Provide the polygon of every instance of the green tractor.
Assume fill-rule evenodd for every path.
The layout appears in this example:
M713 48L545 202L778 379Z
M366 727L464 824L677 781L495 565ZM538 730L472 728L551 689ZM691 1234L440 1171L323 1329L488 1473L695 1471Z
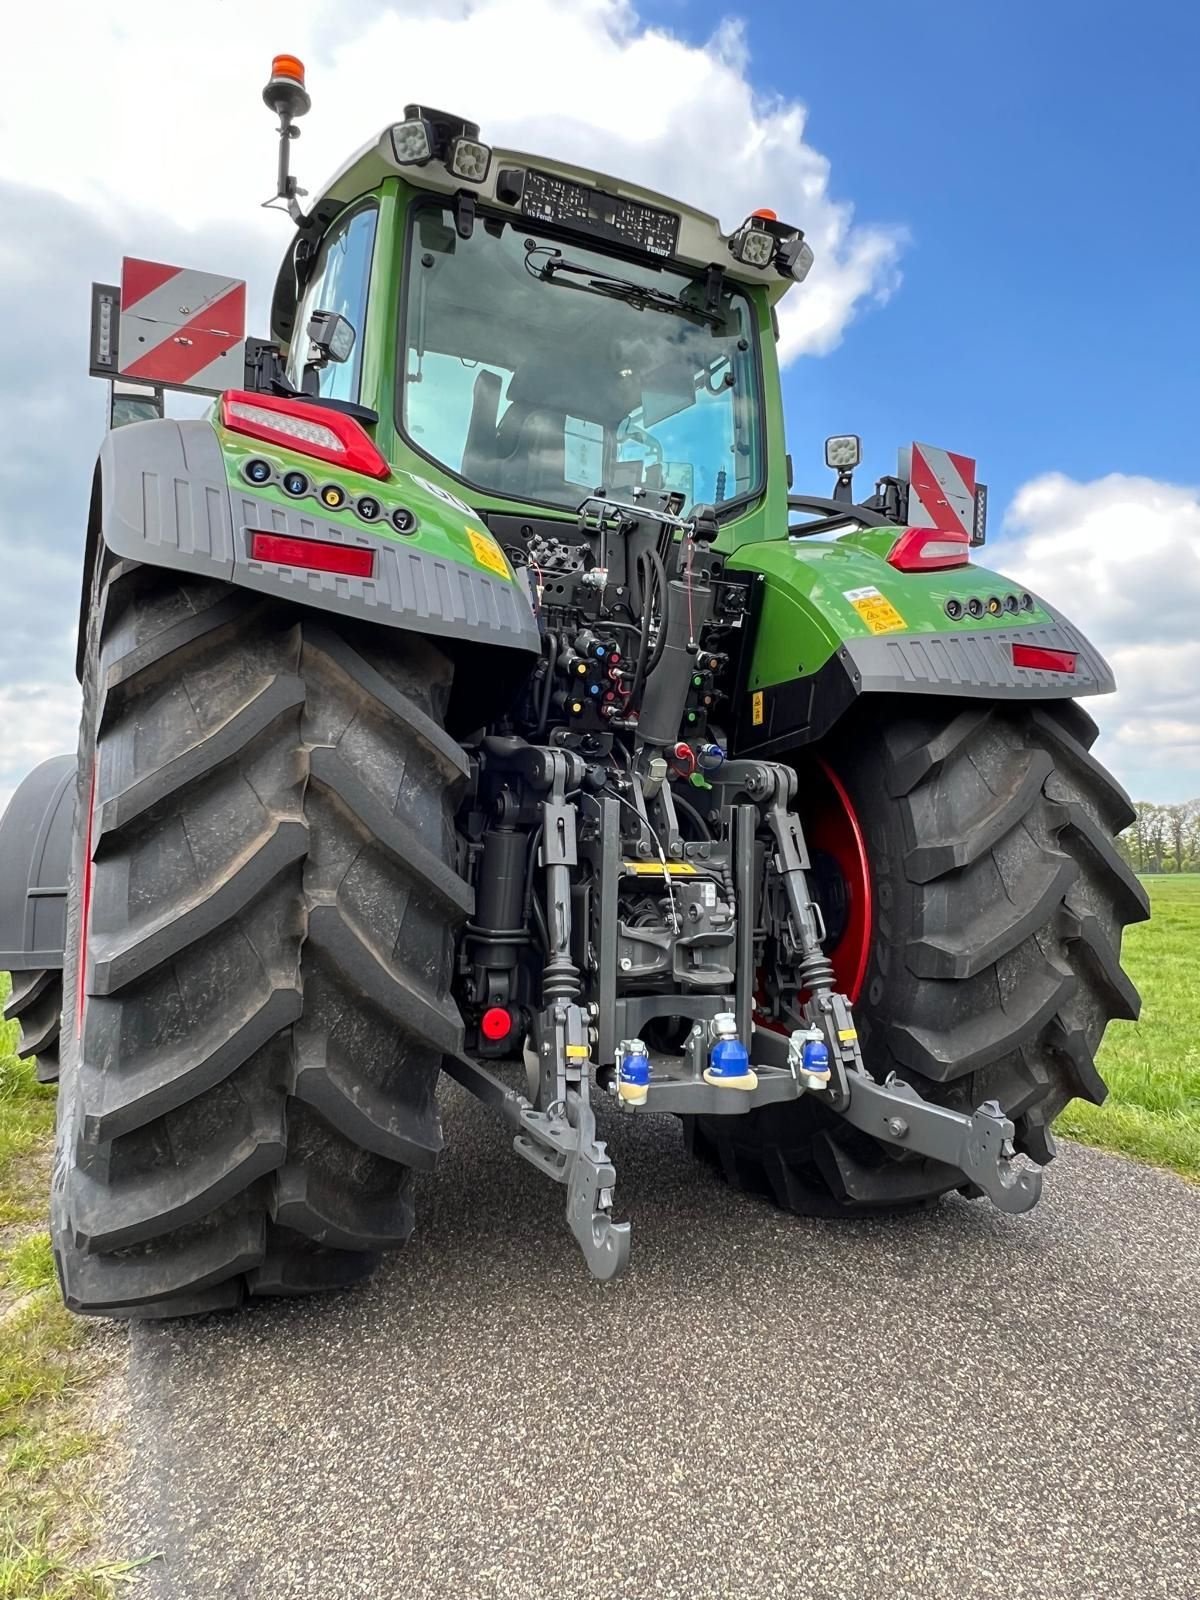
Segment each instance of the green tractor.
M45 764L17 791L0 835L0 952L34 1051L62 1038L51 1228L64 1297L76 1312L171 1317L352 1283L412 1233L414 1175L434 1166L442 1141L436 1086L444 1071L497 1112L517 1154L566 1189L566 1221L594 1275L615 1278L630 1259L610 1141L625 1117L676 1116L688 1149L727 1181L796 1213L833 1218L903 1211L957 1192L1018 1214L1037 1203L1056 1116L1072 1096L1104 1097L1094 1058L1109 1019L1136 1016L1138 996L1120 964L1122 929L1148 908L1113 839L1133 816L1126 795L1089 753L1097 729L1077 700L1113 689L1109 667L1051 604L970 559L983 537L984 493L967 458L914 444L868 497L854 495L857 438L829 439L830 495L792 495L776 351L776 307L813 259L800 229L760 211L727 236L712 217L634 184L485 144L473 123L418 105L347 164L304 213L287 155L308 100L299 63L278 57L264 97L280 117L279 200L296 227L274 294L270 339L243 340L232 280L206 292L166 265L128 261L119 297L98 288L92 369L118 379L87 520L78 655L84 709L77 757ZM159 416L163 386L217 395L202 421Z

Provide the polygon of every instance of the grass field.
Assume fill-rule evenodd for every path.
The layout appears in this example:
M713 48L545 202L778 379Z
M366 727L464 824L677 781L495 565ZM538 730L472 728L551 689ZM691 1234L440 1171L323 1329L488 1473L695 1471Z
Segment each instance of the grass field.
M14 1057L15 1025L0 1024L0 1461L0 1600L110 1600L134 1566L90 1563L86 1554L98 1523L89 1488L100 1438L88 1431L87 1394L113 1358L98 1329L69 1316L59 1302L45 1226L47 1151L54 1113L54 1091L38 1085L31 1067ZM1150 880L1153 920L1126 933L1125 960L1144 997L1140 1022L1114 1024L1106 1039L1100 1065L1111 1091L1103 1108L1074 1101L1056 1124L1061 1134L1167 1167L1200 1182L1200 875ZM0 999L7 994L8 979L0 973Z
M92 1498L93 1454L104 1441L89 1429L87 1395L112 1359L112 1342L65 1311L59 1298L45 1225L49 1141L54 1119L54 1090L38 1084L31 1065L13 1055L16 1025L0 1025L0 1600L109 1600L132 1566L89 1562L86 1554L95 1534L97 1511ZM9 979L0 973L0 1002L8 995Z
M1059 1133L1170 1168L1194 1180L1200 1180L1200 873L1146 879L1152 907L1152 919L1126 931L1123 960L1141 991L1143 1006L1139 1022L1113 1024L1106 1038L1098 1065L1111 1090L1103 1107L1073 1101L1055 1124Z

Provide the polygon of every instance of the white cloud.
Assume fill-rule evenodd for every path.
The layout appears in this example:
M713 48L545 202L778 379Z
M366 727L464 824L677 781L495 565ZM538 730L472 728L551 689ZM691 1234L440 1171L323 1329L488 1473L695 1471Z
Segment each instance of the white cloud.
M1019 491L1005 519L1006 541L999 560L1002 567L1061 607L1107 655L1119 682L1116 695L1088 705L1103 729L1097 751L1136 797L1172 802L1200 795L1200 489L1115 473L1084 484L1057 473L1034 478Z
M783 358L831 350L861 301L886 297L895 283L900 232L854 224L850 206L831 197L829 161L806 141L803 105L755 92L742 30L726 22L700 47L644 24L627 0L471 0L395 4L315 0L257 0L251 5L202 0L185 8L152 0L126 0L117 8L74 0L50 0L11 17L7 40L11 59L47 62L46 72L10 73L0 103L0 148L16 154L21 180L101 212L135 248L147 214L205 232L232 220L256 226L264 248L281 254L286 234L279 217L256 210L274 181L272 122L259 96L271 55L286 48L306 58L314 105L294 153L295 171L315 188L356 148L400 116L407 101L422 101L469 115L495 143L553 154L646 183L717 213L728 228L763 204L804 227L817 257L808 285L791 292L781 311ZM70 49L48 55L50 37L70 39Z
M4 763L0 773L0 816L5 809L18 782L34 767L46 759L75 749L79 723L79 694L73 682L30 680L13 687L0 686L0 726L4 731Z

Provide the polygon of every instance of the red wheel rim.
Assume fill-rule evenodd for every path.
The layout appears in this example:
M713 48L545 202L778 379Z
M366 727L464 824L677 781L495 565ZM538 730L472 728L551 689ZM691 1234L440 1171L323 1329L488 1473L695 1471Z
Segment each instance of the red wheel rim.
M873 930L873 896L866 845L860 821L845 786L829 764L821 759L801 777L800 812L810 853L826 855L840 872L846 892L846 916L836 943L829 951L839 988L852 1002L857 1001L865 980Z

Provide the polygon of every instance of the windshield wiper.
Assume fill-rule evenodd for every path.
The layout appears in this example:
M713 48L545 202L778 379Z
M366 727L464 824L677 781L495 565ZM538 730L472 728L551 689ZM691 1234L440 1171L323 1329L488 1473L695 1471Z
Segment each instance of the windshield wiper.
M591 267L572 261L556 248L545 246L528 251L525 258L526 269L537 281L554 282L558 273L571 274L587 281L583 282L564 282L562 286L602 295L619 300L639 310L654 310L693 319L715 328L723 327L725 319L721 313L687 303L678 296L665 291L597 271ZM534 265L534 257L545 257L541 265Z

